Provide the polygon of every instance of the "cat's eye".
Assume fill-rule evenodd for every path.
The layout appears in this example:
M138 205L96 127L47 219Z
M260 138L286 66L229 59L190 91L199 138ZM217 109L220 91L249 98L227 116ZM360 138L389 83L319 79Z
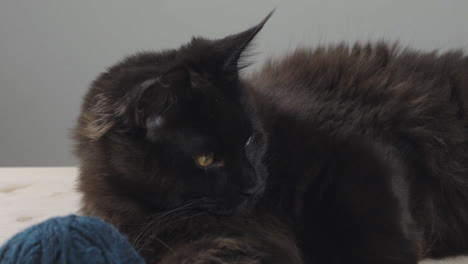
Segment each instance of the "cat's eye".
M215 161L214 158L214 154L212 153L204 153L193 158L198 166L202 168L207 168L213 165Z
M246 140L245 145L246 147L250 145L252 141L252 136L251 136Z

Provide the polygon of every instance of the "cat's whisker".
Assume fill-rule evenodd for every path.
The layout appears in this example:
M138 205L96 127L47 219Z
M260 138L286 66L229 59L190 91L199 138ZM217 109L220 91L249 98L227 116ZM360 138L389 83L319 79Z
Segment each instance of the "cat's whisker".
M144 248L147 243L140 246L140 242L149 234L153 234L158 232L158 229L163 230L165 226L171 225L166 222L172 223L177 222L182 220L178 220L172 221L175 218L177 218L182 215L197 207L202 201L201 199L197 199L185 204L171 210L154 214L147 217L147 218L153 218L148 223L144 223L142 228L140 232L131 245L138 249ZM202 214L194 214L196 215L188 216L181 219L183 220L194 217ZM153 232L148 232L150 230Z
M155 221L170 214L186 209L186 208L191 206L191 203L187 203L180 206L170 210L156 213L148 216L147 219L154 219L151 221Z
M265 166L269 166L277 157L277 153L272 151L264 155L263 163Z
M168 227L174 224L175 223L186 220L202 215L203 215L207 212L199 212L201 213L192 214L194 215L184 217L171 222L166 224L162 229L163 230ZM167 243L164 242L155 235L153 234L151 234L146 241L141 247L141 248L145 248L146 246L152 242L152 239L155 239L166 247L172 251L172 248L169 247Z
M182 215L190 212L192 210L190 209L198 208L197 204L192 204L188 207L183 209L185 209L185 210L178 213L174 214L167 215L165 219L161 219L164 221L160 221L157 223L161 225L170 226L173 222L177 222L186 219L191 218L198 215L204 214L205 212L198 213L191 216L184 217L180 219L173 221L171 221L175 218L179 218ZM201 201L196 202L199 203L201 203Z
M186 206L184 205L182 206L169 211L161 212L148 216L147 219L150 218L154 218L150 221L142 224L143 227L138 235L134 240L133 246L138 249L140 240L144 238L145 236L144 234L150 229L152 228L154 224L166 215L179 211L182 208Z
M157 237L155 236L151 236L150 239L154 239L161 243L164 246L172 252L174 252L172 248L166 243ZM148 242L143 245L146 246L146 244L150 242L151 241L146 241Z
M425 251L424 252L421 256L424 257L426 257L431 250L432 250L434 246L437 242L439 239L439 237L437 236L433 238L432 241L429 246L427 246Z
M168 222L168 226L169 226L175 223L186 220L202 215L206 214L206 212L201 212L190 216L184 217L177 220L173 221L169 223Z

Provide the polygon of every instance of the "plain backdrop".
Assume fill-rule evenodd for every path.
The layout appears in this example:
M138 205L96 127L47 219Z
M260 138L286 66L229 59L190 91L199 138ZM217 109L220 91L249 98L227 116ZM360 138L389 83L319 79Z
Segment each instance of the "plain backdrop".
M170 0L135 1L121 0L104 1L92 0L68 1L60 0L0 0L0 166L65 166L77 164L71 153L72 144L69 138L70 130L74 125L82 98L92 80L101 72L124 56L137 51L174 48L187 41L194 35L216 38L243 30L257 23L273 8L278 8L257 39L255 49L258 53L253 59L259 62L252 66L257 68L267 56L278 56L298 46L313 46L341 41L351 42L384 39L391 41L399 40L403 44L424 50L462 48L468 50L468 0L314 0L305 1L201 0L184 1Z

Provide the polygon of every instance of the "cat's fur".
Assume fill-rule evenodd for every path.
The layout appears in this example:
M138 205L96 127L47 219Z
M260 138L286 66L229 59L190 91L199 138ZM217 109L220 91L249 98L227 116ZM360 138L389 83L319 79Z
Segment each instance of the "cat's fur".
M239 79L240 57L263 25L264 21L256 27L220 40L198 38L176 50L132 56L111 68L97 79L86 96L75 135L81 166L79 189L83 192L83 212L98 216L112 223L125 233L150 263L302 263L301 254L308 263L416 263L421 257L440 257L468 252L468 137L465 105L468 101L468 60L460 51L441 55L403 50L388 44L325 47L311 50L300 49L282 59L269 61L259 72L244 80ZM208 146L223 154L224 167L204 171L194 165L192 157ZM244 144L250 135L252 140L244 150Z
M258 111L269 133L269 175L267 191L258 210L276 211L293 218L299 244L312 263L414 263L424 257L442 257L447 255L468 253L468 119L465 107L468 102L468 57L457 51L442 54L418 52L383 43L352 46L342 45L312 49L299 49L280 60L271 60L249 80L250 90L255 98Z
M237 73L244 65L241 57L268 17L261 23L243 32L218 40L195 38L189 43L176 50L142 53L131 56L109 69L95 80L85 98L74 136L77 143L76 153L80 160L80 178L78 188L83 193L82 212L99 217L117 226L150 263L168 262L162 256L167 255L171 260L185 256L192 246L197 248L198 255L194 255L190 263L206 263L211 258L233 262L233 253L219 254L213 251L212 244L217 245L224 250L230 245L241 244L246 247L230 250L243 255L241 263L300 263L300 257L291 232L278 221L267 216L254 220L242 216L252 209L265 187L265 169L261 163L266 144L247 144L255 133L255 142L265 141L261 126L246 101L245 91ZM195 164L196 155L214 152L216 167L202 168ZM181 245L185 241L193 241L192 245ZM204 254L200 247L207 247ZM266 242L264 237L272 238Z
M167 264L182 263L205 264L209 263L218 264L282 264L286 263L295 264L299 264L303 263L300 251L297 247L290 229L282 223L275 219L271 218L250 218L246 219L232 217L217 223L211 223L207 225L218 230L206 230L202 238L192 241L181 239L183 242L178 244L172 251L162 258L162 263Z

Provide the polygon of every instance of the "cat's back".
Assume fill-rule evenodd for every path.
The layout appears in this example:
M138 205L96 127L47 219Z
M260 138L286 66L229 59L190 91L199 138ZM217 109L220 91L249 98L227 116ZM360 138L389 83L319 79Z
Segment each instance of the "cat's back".
M372 126L379 129L395 131L402 130L423 129L420 125L435 122L439 123L431 130L443 129L445 133L447 128L453 127L458 138L466 136L466 130L460 129L468 124L465 107L468 102L468 58L460 50L439 54L435 52L427 53L404 49L396 44L377 43L373 44L348 46L344 44L312 49L301 48L282 58L268 61L261 70L253 74L249 79L252 88L257 96L259 103L266 108L273 108L277 111L288 114L296 118L313 122L318 129L323 125L325 129L335 129L346 127L352 130Z
M342 45L309 49L302 48L280 59L268 61L262 69L251 76L248 81L260 115L270 132L270 136L280 142L277 148L283 158L292 164L307 157L321 157L327 149L328 142L344 142L358 138L372 146L382 145L397 149L396 156L413 172L410 183L418 197L411 203L417 223L428 229L427 240L431 241L434 236L447 245L460 245L468 231L466 203L468 199L468 127L468 58L463 52L429 53L403 49L397 45L377 44L351 46ZM444 251L434 250L433 255L443 255ZM311 158L306 165L316 162Z

